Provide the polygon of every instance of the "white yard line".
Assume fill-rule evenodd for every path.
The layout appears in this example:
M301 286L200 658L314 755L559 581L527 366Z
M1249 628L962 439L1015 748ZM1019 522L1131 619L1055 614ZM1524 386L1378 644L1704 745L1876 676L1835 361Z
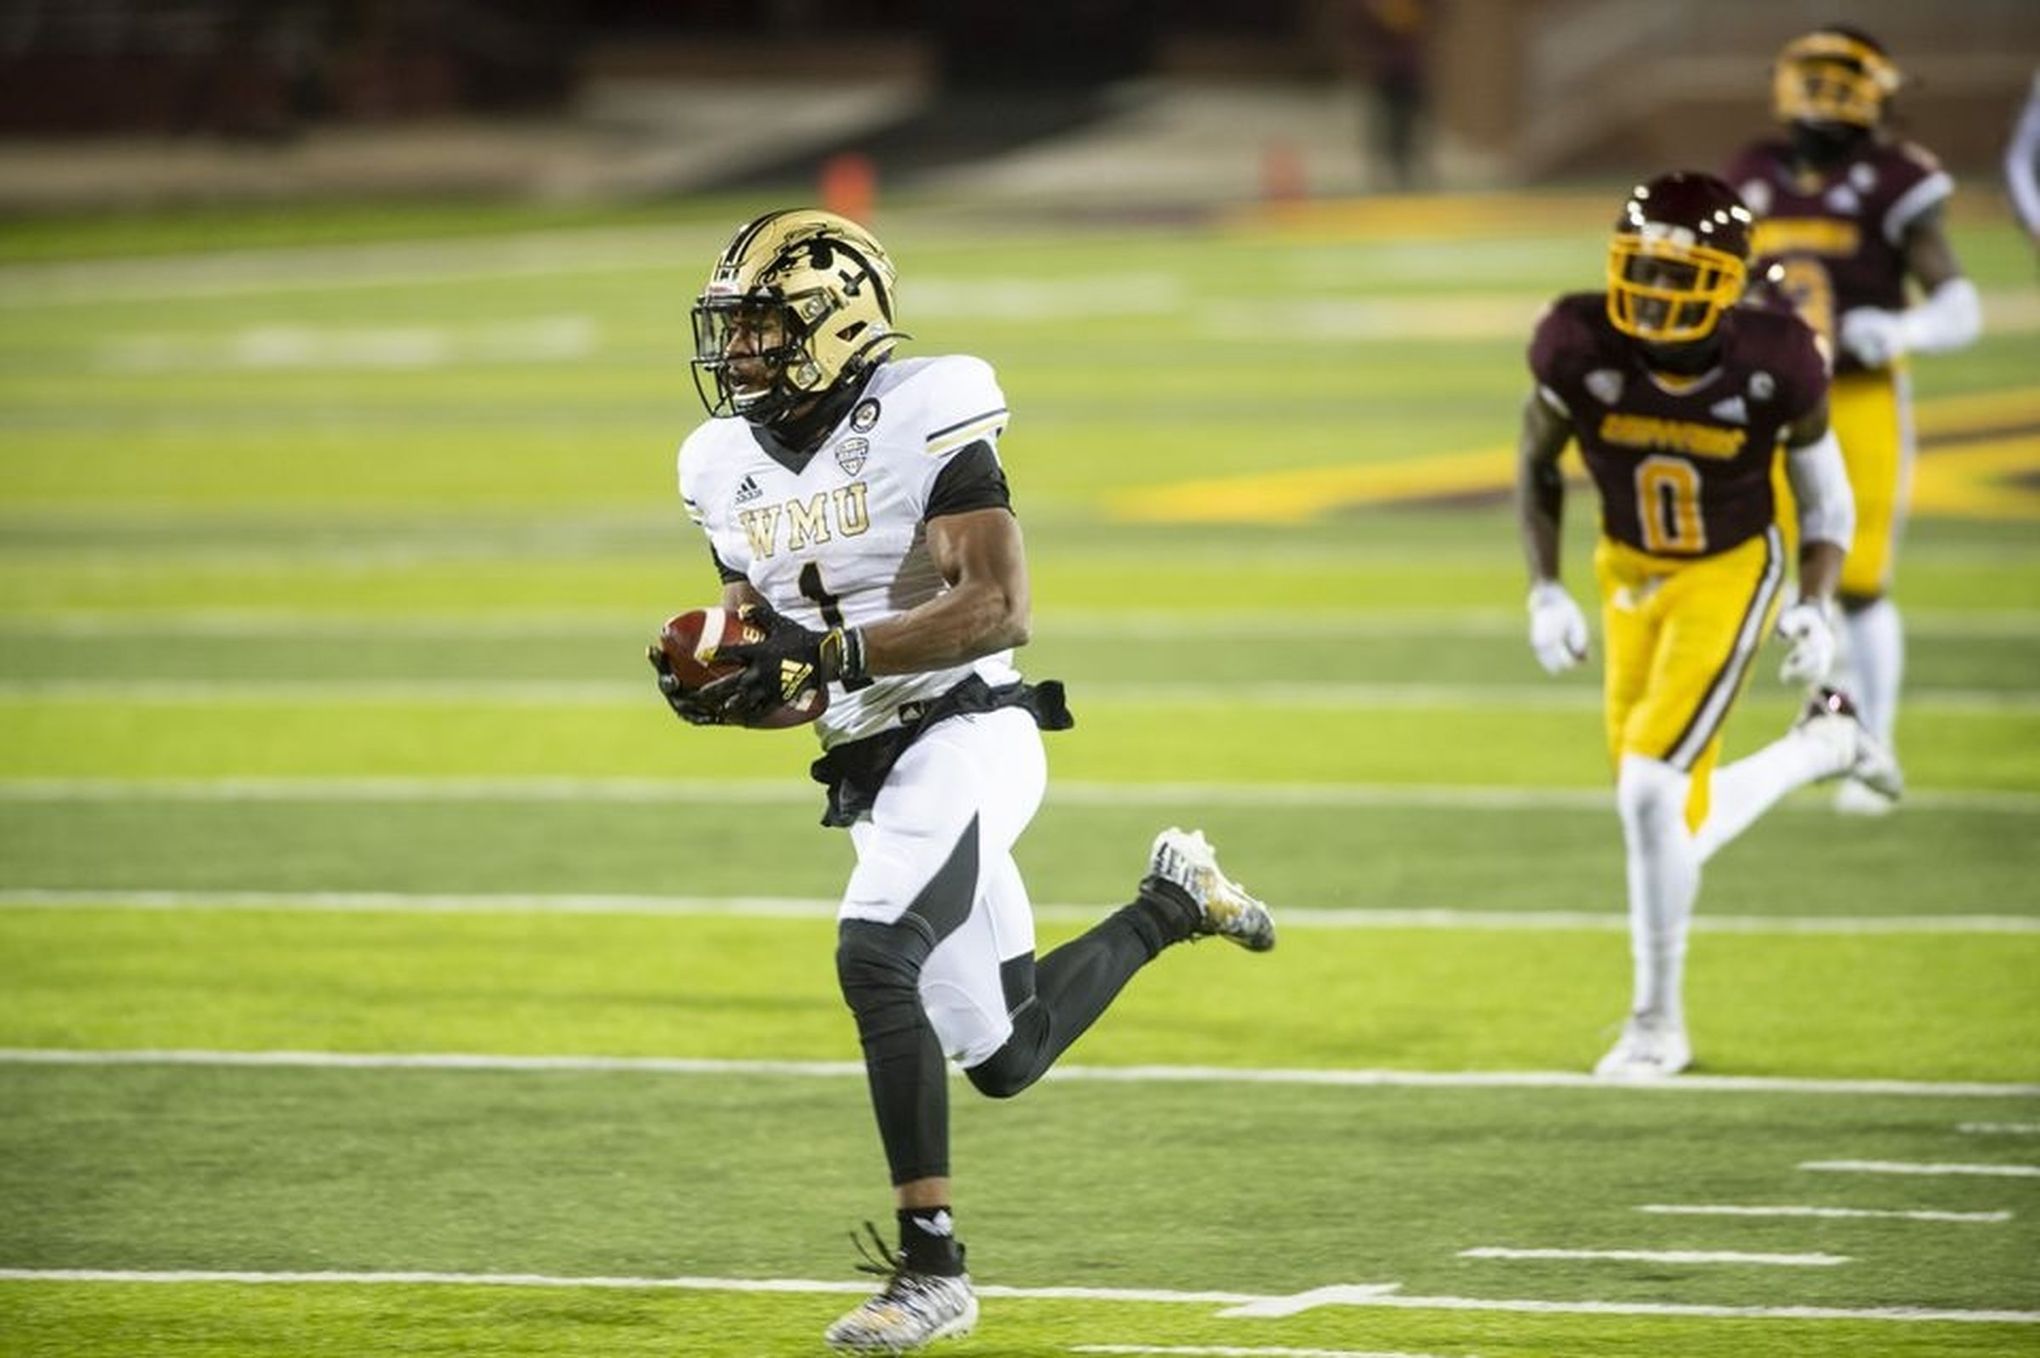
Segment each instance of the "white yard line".
M780 1294L862 1294L871 1291L871 1281L590 1276L416 1272L266 1272L227 1270L180 1270L176 1271L0 1268L0 1282L141 1285L235 1284L244 1285L448 1286L699 1291ZM1964 1310L1920 1307L1750 1306L1401 1295L1396 1284L1322 1288L1305 1295L1324 1305L1471 1312L1926 1323L2040 1324L2040 1310ZM1218 1315L1293 1314L1297 1297L1218 1291L1068 1287L1027 1288L978 1283L979 1296L1020 1300L1125 1302L1228 1307Z
M1411 1354L1402 1350L1382 1350L1378 1348L1289 1348L1259 1344L1101 1344L1071 1344L1068 1351L1074 1354L1156 1354L1162 1358L1438 1358L1438 1354Z
M2040 1178L2040 1166L2007 1164L1930 1163L1863 1160L1803 1161L1797 1168L1808 1171L1904 1175Z
M1532 1261L1542 1260L1640 1262L1700 1265L1718 1264L1799 1267L1832 1267L1851 1262L1850 1257L1817 1252L1805 1253L1775 1253L1727 1251L1540 1248L1522 1248L1492 1246L1466 1249L1458 1252L1461 1258Z
M797 920L833 920L839 907L836 898L753 896L712 897L605 894L331 892L0 888L0 909L112 909L177 912L210 910L326 913L603 915L670 918L721 917ZM1565 932L1627 933L1628 919L1621 912L1315 908L1291 902L1282 924L1298 929ZM1735 935L2019 935L2040 933L2040 916L1754 916L1712 915L1695 918L1689 926L1698 932ZM1037 920L1054 923L1086 923L1100 917L1099 904L1041 903L1032 908Z
M705 236L687 227L565 229L484 237L239 249L161 257L131 257L7 265L0 269L0 308L141 302L461 283L504 278L669 269L674 249L698 250Z
M73 610L0 618L0 636L94 636L248 639L340 638L440 640L450 638L597 638L623 633L635 637L647 627L644 616L618 612L365 615L198 609L148 613ZM1266 640L1478 638L1519 640L1524 626L1518 610L1469 608L1451 609L1206 612L1060 610L1036 621L1035 638L1042 641L1249 637ZM2040 641L2040 609L1965 612L1914 612L1906 614L1907 634L1920 638Z
M1651 1214L1750 1217L1781 1217L1839 1219L1880 1219L1979 1224L2002 1223L2012 1219L2013 1213L2008 1210L1971 1212L1927 1210L1875 1209L1780 1205L1682 1205L1652 1204L1638 1206L1633 1210Z
M1300 1069L1158 1065L1107 1067L1072 1065L1053 1068L1044 1078L1057 1081L1124 1084L1229 1084L1367 1088L1398 1087L1431 1088L1573 1089L1620 1094L1700 1094L1739 1093L1984 1098L2040 1098L2040 1084L1692 1075L1657 1081L1612 1081L1568 1071L1420 1071L1348 1069ZM864 1079L862 1062L463 1053L357 1053L277 1050L0 1048L0 1065L115 1066L178 1066L302 1069L552 1072Z
M2017 1136L2040 1135L2040 1123L2022 1122L2015 1123L1993 1122L1966 1122L1958 1125L1958 1132L1966 1134L1989 1135L2012 1135Z
M819 805L820 789L803 777L715 780L617 777L360 777L82 778L0 778L0 801L190 800L195 801L593 801L626 803ZM1613 813L1612 789L1532 785L1311 783L1098 782L1055 780L1050 788L1049 803L1106 806L1440 809L1490 811L1589 811ZM1989 789L1909 789L1906 806L1916 809L2040 814L2040 793ZM1799 799L1780 802L1781 809L1833 813L1825 799Z
M448 677L444 678L274 679L121 679L69 678L0 680L0 701L120 702L126 705L220 705L315 702L324 703L552 706L644 706L648 684L636 681ZM1084 699L1102 704L1154 707L1239 705L1320 709L1479 709L1598 711L1603 703L1598 689L1584 685L1495 685L1442 683L1085 681L1081 687ZM1907 689L1907 702L1914 707L1966 713L2040 712L2040 693L2010 690L1923 687Z

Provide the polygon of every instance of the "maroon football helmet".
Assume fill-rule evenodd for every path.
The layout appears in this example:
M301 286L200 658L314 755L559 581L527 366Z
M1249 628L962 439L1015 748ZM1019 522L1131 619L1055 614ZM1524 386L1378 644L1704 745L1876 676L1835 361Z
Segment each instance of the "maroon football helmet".
M1609 254L1607 304L1610 321L1621 332L1652 344L1683 344L1712 334L1723 312L1740 298L1746 285L1752 217L1730 186L1705 173L1680 171L1657 176L1632 190L1617 219Z

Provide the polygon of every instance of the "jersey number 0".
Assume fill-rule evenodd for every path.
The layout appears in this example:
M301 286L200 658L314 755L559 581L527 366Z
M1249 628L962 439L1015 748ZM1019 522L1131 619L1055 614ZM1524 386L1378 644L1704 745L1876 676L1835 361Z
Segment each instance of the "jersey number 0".
M1705 551L1706 535L1700 505L1700 473L1684 459L1657 455L1646 458L1636 467L1635 480L1639 526L1644 548L1653 553L1691 555Z

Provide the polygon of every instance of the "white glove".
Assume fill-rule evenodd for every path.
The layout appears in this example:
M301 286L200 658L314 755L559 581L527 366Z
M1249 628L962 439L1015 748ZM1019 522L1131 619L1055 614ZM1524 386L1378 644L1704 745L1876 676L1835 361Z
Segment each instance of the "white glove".
M1530 616L1529 643L1538 661L1548 674L1557 674L1578 664L1587 657L1588 629L1585 617L1563 585L1554 580L1543 580L1534 585L1527 600Z
M1840 346L1866 367L1882 368L1908 350L1902 313L1870 307L1862 307L1845 312L1841 317L1839 336Z
M1780 679L1787 684L1813 684L1827 678L1836 658L1837 638L1830 605L1821 601L1802 599L1781 611L1776 628L1777 633L1790 648L1780 668Z

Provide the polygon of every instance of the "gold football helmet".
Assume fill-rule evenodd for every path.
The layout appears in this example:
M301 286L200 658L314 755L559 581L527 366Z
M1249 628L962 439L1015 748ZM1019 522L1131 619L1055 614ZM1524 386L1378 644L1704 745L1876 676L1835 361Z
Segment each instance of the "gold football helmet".
M1713 332L1724 312L1739 301L1746 287L1752 216L1729 185L1707 174L1681 171L1661 175L1633 189L1616 221L1608 262L1607 314L1612 325L1620 332L1650 344L1673 345L1700 340Z
M1785 45L1774 66L1774 112L1779 121L1789 123L1839 124L1865 128L1876 127L1882 119L1884 102L1901 86L1901 74L1882 47L1867 35L1853 29L1834 27L1812 31Z
M698 392L711 416L739 416L757 424L770 424L878 363L903 336L892 328L895 267L873 235L844 217L812 208L768 212L739 229L721 254L692 311L695 351L691 366Z

